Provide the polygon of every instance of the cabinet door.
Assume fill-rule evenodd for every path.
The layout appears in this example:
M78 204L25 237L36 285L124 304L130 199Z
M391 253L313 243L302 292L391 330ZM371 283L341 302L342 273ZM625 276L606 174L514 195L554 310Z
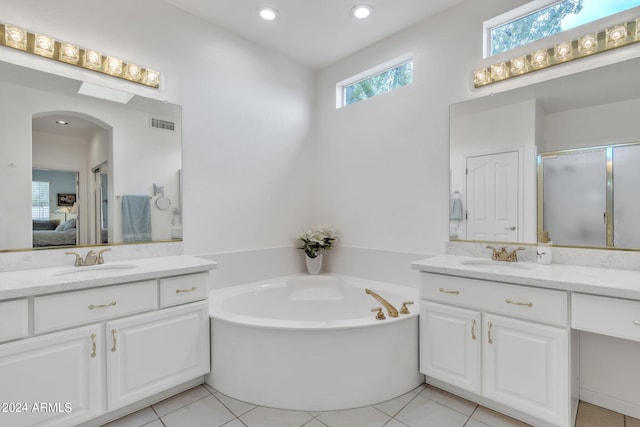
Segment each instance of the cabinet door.
M102 365L104 360L102 328L98 325L93 325L6 344L0 346L0 415L0 425L16 427L23 426L71 426L99 415L103 412L104 403Z
M481 316L479 312L461 309L434 303L422 301L420 317L420 369L421 373L475 393L481 393L481 361L480 357L481 339Z
M203 301L177 307L109 322L106 326L108 402L108 409L113 410L208 373L210 364L209 359L208 304Z
M560 328L552 327L491 315L484 315L484 337L483 394L487 397L508 406L552 423L562 425L568 417L569 399L568 373L569 331Z

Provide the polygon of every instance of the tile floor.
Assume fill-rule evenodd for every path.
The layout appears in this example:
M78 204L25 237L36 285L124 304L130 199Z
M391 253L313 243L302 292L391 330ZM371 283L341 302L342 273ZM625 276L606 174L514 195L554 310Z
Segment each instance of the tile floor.
M423 385L412 391L389 401L366 407L348 410L319 412L289 411L257 406L230 398L206 385L201 385L105 425L109 427L304 427L453 427L519 427L528 425L431 386ZM619 414L581 401L575 427L640 427L640 420Z

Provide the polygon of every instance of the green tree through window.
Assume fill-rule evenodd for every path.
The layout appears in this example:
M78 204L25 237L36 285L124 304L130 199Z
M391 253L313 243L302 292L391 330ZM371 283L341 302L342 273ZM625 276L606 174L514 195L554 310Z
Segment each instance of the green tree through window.
M535 41L563 31L562 24L562 19L566 16L572 14L577 14L582 10L584 0L566 0L500 26L493 28L491 32L491 54L494 55Z
M345 105L349 105L356 102L367 99L380 94L388 92L394 89L408 85L413 82L413 62L410 61L376 75L344 87Z

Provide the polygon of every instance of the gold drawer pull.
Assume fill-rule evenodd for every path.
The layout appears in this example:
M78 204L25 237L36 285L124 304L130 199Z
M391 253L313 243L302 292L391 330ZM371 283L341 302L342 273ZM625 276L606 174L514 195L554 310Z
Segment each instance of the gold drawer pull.
M91 337L92 343L92 349L91 358L95 358L96 356L96 350L97 346L96 341L96 334L94 333L92 333L90 337Z
M194 286L189 289L178 289L176 290L176 294L191 292L192 292L198 289Z
M460 292L457 290L447 290L443 288L439 288L439 292L449 294L453 294L458 295Z
M472 319L471 328L471 332L472 340L476 340L477 336L476 338L475 332L476 320L474 319Z
M634 320L633 323L634 325L639 326L640 326L640 320Z
M111 351L114 352L117 350L116 345L116 333L117 333L116 329L112 329L111 331L112 335L112 339L113 345Z
M493 344L492 336L491 335L493 325L492 322L488 322L488 342L489 344Z
M531 302L520 302L514 301L510 299L506 299L505 301L506 303L515 305L531 307L533 306L533 303Z
M106 304L94 305L92 304L87 307L91 310L98 308L104 308L112 306L114 306L118 303L115 301L110 302L112 303Z

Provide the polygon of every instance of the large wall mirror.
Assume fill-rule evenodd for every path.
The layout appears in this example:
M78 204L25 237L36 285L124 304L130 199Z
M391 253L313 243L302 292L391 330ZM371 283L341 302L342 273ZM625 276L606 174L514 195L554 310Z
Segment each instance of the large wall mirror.
M640 59L636 58L457 104L450 106L450 211L449 234L451 240L489 241L535 243L539 231L549 231L551 240L557 245L640 249L640 192L636 189L640 180L640 127L637 120L640 107Z
M40 248L68 248L72 246L177 240L182 238L181 203L181 106L137 96L124 103L91 96L87 90L100 89L74 80L6 63L0 61L0 160L0 196L2 200L2 223L0 227L0 251Z

